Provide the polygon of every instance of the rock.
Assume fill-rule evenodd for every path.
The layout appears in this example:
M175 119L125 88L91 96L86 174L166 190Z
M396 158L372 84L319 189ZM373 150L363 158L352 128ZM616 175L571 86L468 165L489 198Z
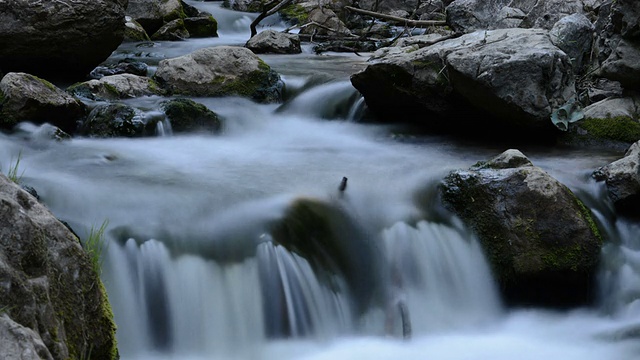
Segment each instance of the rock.
M356 299L359 312L364 310L370 305L380 300L374 296L380 296L379 289L381 276L376 269L374 264L378 264L381 259L379 249L372 245L370 234L341 205L308 198L299 198L293 200L281 218L273 223L269 232L273 242L284 247L291 252L305 259L313 269L315 273L325 277L320 280L326 281L330 284L334 275L345 278Z
M142 26L145 30L147 34L155 34L164 24L174 20L186 17L180 0L165 0L161 1L153 0L130 0L125 13Z
M143 62L127 58L118 62L117 64L113 64L105 66L99 66L92 70L90 74L91 78L95 79L99 79L105 76L123 74L130 74L142 76L147 76L148 69L148 65Z
M640 217L640 141L635 143L630 147L622 158L597 170L593 173L593 177L599 181L605 181L607 192L615 207L622 214L636 218Z
M21 121L30 121L36 123L50 123L69 133L75 132L76 121L85 115L85 107L79 100L45 80L26 73L7 73L0 82L0 127L10 129Z
M129 16L126 16L125 27L125 32L123 41L128 42L135 42L150 41L150 37L142 26L142 25Z
M218 27L217 21L210 15L206 16L189 17L184 19L184 26L188 32L190 37L193 38L218 37L217 29Z
M583 72L583 67L589 64L591 53L591 46L594 39L593 35L594 27L588 18L582 14L574 14L562 18L555 24L550 31L550 36L552 43L565 52L572 61L574 72L578 74Z
M602 239L590 212L570 190L541 169L535 166L518 150L508 150L490 161L478 163L468 170L455 170L445 177L439 189L444 206L461 218L464 223L475 231L483 247L506 300L509 304L560 307L568 307L588 304L595 299L595 289Z
M166 90L173 94L191 96L240 96L247 97L259 102L277 102L281 100L283 83L278 74L274 71L261 59L250 50L243 47L231 46L217 46L197 50L190 54L170 59L161 60L154 77Z
M322 25L322 27L314 25L307 26L302 28L299 33L302 34L327 35L338 36L351 35L350 31L342 21L338 17L334 11L328 8L317 7L311 11L308 16L308 21ZM328 29L334 30L330 32Z
M78 238L47 209L34 198L0 173L0 286L0 304L4 314L0 315L0 343L10 341L2 346L3 357L10 359L84 359L91 355L92 359L118 359L115 333L116 329L105 289L87 254L83 249ZM11 349L18 353L8 353Z
M154 95L162 95L163 92L159 85L152 79L145 76L141 76L130 74L104 76L98 80L91 80L84 82L75 84L67 88L67 92L75 96L97 101L114 100Z
M171 126L173 133L188 133L197 132L218 133L221 127L221 122L217 114L212 111L205 106L192 100L183 98L164 101L161 106Z
M364 70L351 76L351 82L362 94L369 108L381 119L400 119L417 123L424 127L460 134L464 132L490 134L498 130L510 137L523 135L522 130L529 132L526 137L536 136L540 141L557 135L558 131L551 122L550 117L554 111L575 97L575 85L571 62L567 55L551 43L547 31L538 29L502 29L489 31L479 31L421 48L409 47L405 52L391 53L375 60Z
M640 84L640 41L636 42L632 42L622 39L612 51L611 55L603 62L600 70L599 75L608 79L620 82L625 89L637 89Z
M117 103L97 105L89 114L79 129L80 134L86 136L102 138L121 137L133 137L152 136L156 135L156 131L157 119L146 119L141 112L128 105Z
M487 30L505 28L526 28L551 29L557 21L566 16L577 14L586 15L605 0L548 0L544 1L534 0L523 0L515 2L510 0L455 0L446 7L447 22L456 32L463 33L473 32L477 30Z
M246 42L245 47L257 54L271 53L280 54L294 54L301 53L300 40L297 35L279 32L271 29L261 31L261 32L252 37Z
M183 19L176 19L166 23L162 26L151 36L151 40L158 41L177 41L184 40L189 38L189 33L185 27Z
M0 314L0 345L5 359L38 360L44 359L49 360L53 360L53 357L43 342L38 333L31 329L23 326L13 321L7 314Z
M0 1L0 68L5 72L25 72L50 79L70 77L76 79L84 77L96 66L106 59L120 44L124 38L125 25L124 18L128 0L74 1L69 0L51 1L36 1L18 0L18 1Z

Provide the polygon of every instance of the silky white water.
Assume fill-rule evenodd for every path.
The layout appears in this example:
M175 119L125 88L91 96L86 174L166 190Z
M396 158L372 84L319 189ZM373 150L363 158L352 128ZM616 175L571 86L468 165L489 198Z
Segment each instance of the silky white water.
M44 137L47 128L21 124L22 131L0 135L0 163L5 173L19 157L23 183L33 187L57 217L67 222L81 237L108 220L102 277L115 313L122 360L199 359L432 359L443 360L506 359L621 360L640 359L640 343L637 336L640 319L640 250L637 224L614 215L601 186L589 177L591 171L621 156L599 151L521 148L527 157L575 191L595 213L611 241L603 250L600 301L592 307L561 312L541 309L508 309L503 306L482 250L473 234L439 206L433 193L438 181L452 169L467 168L478 161L489 159L507 149L505 145L470 144L449 138L406 134L400 127L360 124L351 117L362 103L348 82L348 74L363 66L363 60L353 55L263 56L282 75L286 83L302 92L285 104L260 105L241 98L195 98L223 117L223 133L216 135L170 135L139 139L102 139L80 138L59 142ZM288 250L272 238L272 225L281 221L298 198L324 204L346 217L352 231L340 235L358 245L347 248L348 259L363 266L355 271L355 278L370 280L364 287L344 276L319 271L309 259ZM220 3L188 1L216 15L221 26L219 43L241 44L249 34L222 24L236 24L249 16L219 9ZM156 45L158 58L181 55L203 45L205 39ZM132 105L158 111L159 97L127 100ZM349 179L343 194L337 189L343 176ZM124 48L112 56L114 60L130 50Z

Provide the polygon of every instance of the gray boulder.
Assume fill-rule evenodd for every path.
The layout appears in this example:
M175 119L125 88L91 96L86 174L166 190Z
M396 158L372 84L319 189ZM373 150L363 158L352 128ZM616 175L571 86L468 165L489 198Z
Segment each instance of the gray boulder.
M584 66L589 64L593 40L594 27L590 20L583 14L575 14L564 17L556 22L550 31L550 36L553 43L567 54L572 62L575 74L582 73Z
M0 82L0 127L10 129L21 121L30 121L36 123L50 123L67 132L73 132L76 127L76 121L85 115L85 105L67 93L45 80L26 73L7 73Z
M300 41L299 36L268 29L261 32L252 37L246 42L245 47L257 54L269 53L282 54L294 54L301 53Z
M120 44L124 38L125 24L124 18L128 0L72 1L68 0L54 1L40 1L16 0L14 1L0 1L0 69L5 72L26 72L49 78L68 76L78 78L82 77L107 58Z
M172 94L191 96L238 96L247 97L259 102L281 102L283 83L280 76L261 59L247 48L235 46L218 46L199 49L190 54L160 61L153 78Z
M105 290L99 276L78 238L49 211L32 196L0 173L0 285L0 307L2 311L0 318L0 341L3 359L83 359L87 358L115 360L119 357L116 343L115 326Z
M640 217L640 141L633 144L627 151L624 157L595 171L592 176L599 181L605 181L608 194L614 205L621 213L635 217Z
M575 85L571 61L566 54L552 43L547 31L539 29L501 29L488 31L479 31L417 49L413 45L403 52L394 52L373 61L365 70L351 76L351 82L363 95L368 106L379 118L411 120L425 127L431 127L461 133L466 128L487 133L497 129L508 132L515 129L509 136L520 134L522 130L533 131L544 136L555 136L557 132L550 120L551 113L575 97Z
M489 161L479 163L467 170L456 170L447 175L440 186L440 194L444 205L475 231L484 249L507 302L518 305L539 305L557 307L584 305L594 300L595 280L598 268L602 239L590 212L569 189L541 169L535 166L519 150L508 150Z

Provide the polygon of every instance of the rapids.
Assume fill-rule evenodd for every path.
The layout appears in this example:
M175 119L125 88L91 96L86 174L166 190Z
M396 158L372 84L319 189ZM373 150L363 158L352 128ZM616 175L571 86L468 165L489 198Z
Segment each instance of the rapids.
M414 134L401 127L358 123L364 102L350 85L348 75L366 66L366 57L353 54L313 54L308 45L300 55L260 56L281 75L292 94L285 104L260 105L241 98L195 98L225 119L220 135L173 135L166 128L157 137L140 139L109 139L77 138L61 142L49 140L46 126L23 125L13 134L0 134L0 164L5 172L19 158L22 182L36 189L42 202L84 238L93 226L107 225L102 276L115 314L122 360L207 359L311 359L547 360L640 360L640 225L616 216L601 185L594 182L589 173L622 155L599 150L518 148L534 162L572 189L591 208L612 241L603 250L600 302L594 307L562 311L506 308L502 303L480 245L472 233L438 206L433 193L438 181L452 169L465 168L503 152L508 145L465 142L445 137ZM345 278L320 273L307 259L274 242L269 231L271 224L282 219L293 200L303 198L339 207L362 232L363 244L377 258L361 259L378 281L378 301L363 307L355 306L356 291ZM108 61L134 57L154 66L162 59L185 54L204 46L243 45L249 35L249 24L255 15L222 9L220 2L186 2L212 13L219 23L219 38L156 43L152 45L123 44ZM133 105L157 111L160 97L126 100ZM281 29L286 27L275 17L261 25ZM343 194L337 189L343 176L349 179ZM354 260L361 254L362 247L345 254Z

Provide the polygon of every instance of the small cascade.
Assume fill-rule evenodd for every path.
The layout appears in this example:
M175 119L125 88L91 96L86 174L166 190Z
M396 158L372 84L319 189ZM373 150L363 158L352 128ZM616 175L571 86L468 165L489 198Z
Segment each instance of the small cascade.
M283 247L270 241L260 244L257 255L266 320L267 336L271 338L286 337L314 336L327 337L346 332L352 322L352 318L348 290L342 280L335 277L332 284L333 288L329 288L321 283L308 262L299 256L291 253Z
M310 87L299 94L291 100L281 106L277 111L288 114L303 114L325 119L349 119L351 115L354 104L358 102L361 96L353 87L349 81L334 81Z
M392 315L387 315L387 332L394 326L396 334L400 325L406 326L407 318L411 323L411 330L416 334L456 329L480 324L489 320L495 320L501 309L501 303L490 270L478 241L473 236L461 234L458 230L444 224L421 221L414 227L400 221L383 231L383 241L389 269L389 286L390 298L388 308ZM404 324L399 324L402 316Z
M232 353L246 344L258 344L264 337L263 311L261 302L259 278L255 259L249 259L241 263L224 265L192 255L171 256L167 248L160 241L148 240L139 246L133 238L121 246L112 243L109 250L108 269L106 282L118 326L119 346L124 353L131 354L149 352L176 354Z
M604 310L615 317L640 320L640 238L636 235L640 233L640 224L624 219L617 219L613 228L608 229L608 237L614 240L603 248L603 264L601 276L602 292Z

